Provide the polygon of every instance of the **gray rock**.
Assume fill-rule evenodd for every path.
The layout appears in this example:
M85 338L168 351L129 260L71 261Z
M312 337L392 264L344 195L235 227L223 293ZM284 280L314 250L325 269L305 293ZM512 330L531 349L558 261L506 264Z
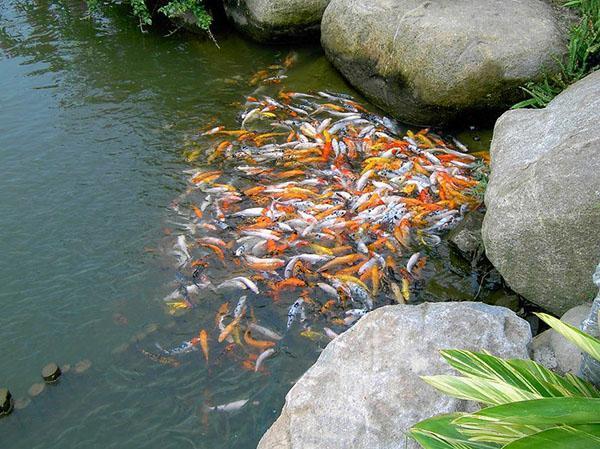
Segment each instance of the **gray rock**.
M332 62L354 86L382 108L405 122L422 125L441 124L461 117L502 109L515 103L523 95L518 86L556 68L556 58L565 52L565 25L552 6L541 0L506 1L502 0L332 0L323 16L321 41L327 55Z
M600 291L592 303L592 305L589 314L583 322L581 327L584 332L596 338L600 338ZM588 380L600 388L600 360L595 359L589 353L584 353L580 370L580 374L583 378ZM593 276L593 282L595 283L596 287L600 289L600 264L599 264Z
M509 310L479 303L466 302L462 303L425 303L418 306L402 305L383 307L368 314L353 327L332 341L321 354L317 362L306 372L289 392L281 415L260 441L257 449L389 449L418 448L417 444L406 437L407 430L418 421L440 413L472 409L472 404L445 396L423 382L419 375L446 374L453 372L438 353L439 349L458 348L474 350L486 350L503 357L528 358L527 346L531 338L528 324Z
M281 41L304 36L318 39L321 19L329 0L224 0L226 14L236 27L256 40L261 41Z
M0 388L0 415L6 415L11 413L13 408L13 401L12 396L9 390L5 388Z
M571 86L554 99L545 109L508 111L496 121L491 148L491 174L485 198L487 209L482 232L487 256L513 290L532 302L558 315L574 306L591 300L597 291L591 279L600 253L600 125L600 70Z
M577 347L557 332L552 329L548 329L533 338L531 347L533 360L561 374L577 374L582 360L582 353ZM584 304L575 307L566 312L561 318L561 321L579 328L584 320L588 315L590 310L590 305Z
M470 257L481 247L483 246L481 231L484 215L484 214L478 211L473 211L468 213L458 226L451 231L448 236L448 240L454 244L465 256Z
M59 367L56 363L49 363L43 367L41 374L44 380L49 383L55 382L60 377L62 373Z

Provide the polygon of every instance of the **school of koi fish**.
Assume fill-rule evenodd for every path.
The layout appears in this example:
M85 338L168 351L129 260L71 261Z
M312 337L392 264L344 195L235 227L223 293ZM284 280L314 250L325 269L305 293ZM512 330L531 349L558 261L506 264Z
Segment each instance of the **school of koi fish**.
M201 133L199 148L188 155L190 161L203 157L205 168L189 170L189 188L172 203L180 231L170 252L177 260L177 288L163 300L168 312L175 315L196 307L200 302L215 303L214 329L201 329L197 336L170 350L159 347L161 360L176 367L178 355L200 349L209 364L211 348L244 353L243 367L253 371L264 371L265 361L276 353L287 333L295 333L312 340L331 339L371 310L381 305L410 302L426 264L428 250L441 242L441 235L459 222L467 211L480 206L472 191L478 184L477 172L487 164L487 153L471 153L456 139L448 140L426 129L403 132L393 120L370 112L348 95L325 92L310 94L282 91L275 97L248 97L238 130L219 126ZM277 327L264 325L259 314L267 304L278 311L282 321Z

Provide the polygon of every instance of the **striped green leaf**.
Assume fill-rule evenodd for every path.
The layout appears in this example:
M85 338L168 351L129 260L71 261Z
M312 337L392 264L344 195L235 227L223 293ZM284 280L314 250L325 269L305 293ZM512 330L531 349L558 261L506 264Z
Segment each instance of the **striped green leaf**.
M541 398L541 395L515 387L506 383L477 378L459 377L447 375L439 375L435 376L423 376L422 379L430 385L448 395L461 399L470 400L490 405L497 405L511 402L522 401Z
M540 432L549 428L560 426L572 426L592 424L600 424L600 399L594 398L544 398L542 399L516 402L483 409L478 412L464 415L455 419L453 423L457 425L460 432L468 436L475 441L488 441L505 444L520 438Z
M596 449L600 448L600 425L594 424L589 425L567 426L550 428L538 433L533 434L514 441L504 446L503 449Z
M447 362L463 375L473 378L477 378L506 383L512 386L543 397L600 397L600 392L592 384L573 376L562 377L533 361L516 359L504 360L486 353L480 353L461 350L445 350L440 352Z
M547 314L540 313L536 313L536 315L550 326L556 331L562 335L596 360L600 361L600 340L597 339L583 332L577 328L561 321L558 319Z
M457 413L452 414L440 415L420 422L412 427L408 434L417 441L423 448L432 449L499 449L500 445L492 443L479 442L469 441L468 437L458 431L456 426L452 422L461 415Z

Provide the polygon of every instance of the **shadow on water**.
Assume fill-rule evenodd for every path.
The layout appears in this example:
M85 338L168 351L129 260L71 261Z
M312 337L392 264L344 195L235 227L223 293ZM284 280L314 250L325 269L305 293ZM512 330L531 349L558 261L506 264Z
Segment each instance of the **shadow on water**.
M49 388L9 418L0 420L0 446L15 448L252 448L280 411L286 391L318 356L318 346L290 338L288 345L295 349L270 359L267 374L246 372L226 354L215 353L210 373L198 351L181 358L181 367L153 363L140 353L157 342L172 346L197 334L200 320L212 321L213 305L205 316L167 317L159 300L169 292L174 270L159 250L168 205L184 188L182 149L187 139L208 123L234 124L238 108L231 106L251 91L247 81L256 70L281 61L292 48L260 46L232 34L218 35L220 50L207 40L188 34L140 33L136 23L119 8L108 8L104 16L89 20L83 1L0 2L0 164L3 175L0 179L0 225L4 232L0 265L0 386L8 386L16 398L27 398L29 386L40 381L39 370L48 361L73 364L82 359L91 359L92 367L80 376L69 371L58 386ZM352 91L315 46L296 48L299 63L290 73L285 86L298 91L317 90ZM468 272L441 266L428 300L471 299L476 293ZM249 404L238 412L205 415L203 405L249 398Z

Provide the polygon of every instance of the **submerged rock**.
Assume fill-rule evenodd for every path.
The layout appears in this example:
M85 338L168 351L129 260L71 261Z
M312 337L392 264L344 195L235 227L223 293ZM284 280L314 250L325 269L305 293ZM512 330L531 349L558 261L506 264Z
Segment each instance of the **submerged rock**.
M600 126L600 70L571 86L555 98L544 110L513 110L502 115L496 123L491 148L491 175L485 198L487 209L482 232L487 256L512 289L530 301L556 314L561 314L573 306L590 301L596 293L592 278L600 253Z
M224 0L226 14L238 29L259 41L283 41L303 36L308 37L318 38L321 19L324 11L330 0Z
M461 252L465 257L470 258L483 246L481 231L484 215L482 212L476 210L466 214L465 218L460 222L458 226L451 231L448 236L448 240L454 244Z
M582 353L576 346L553 329L549 329L534 337L531 347L533 356L533 360L561 374L577 374L582 360ZM590 305L584 304L575 307L569 310L561 317L561 321L576 327L580 327L584 319L588 316L590 309Z
M549 4L541 0L525 0L509 2L502 0L463 0L441 1L405 0L332 0L323 15L321 41L327 55L332 62L354 86L382 108L405 122L422 125L441 124L455 119L460 114L463 119L466 113L477 114L481 111L504 109L518 101L523 92L518 87L556 66L556 58L565 52L565 28Z
M509 310L479 303L425 303L418 306L404 305L382 307L368 314L353 327L332 341L322 353L315 365L308 370L286 396L286 403L279 418L261 439L258 449L326 449L418 448L417 444L406 437L407 430L418 421L440 413L467 410L471 404L441 394L420 379L420 375L447 374L453 372L439 354L439 349L458 348L473 350L487 350L502 357L523 358L528 357L527 346L531 338L528 324Z
M28 393L31 397L35 397L38 396L44 391L46 387L45 384L41 383L35 383L28 389Z

